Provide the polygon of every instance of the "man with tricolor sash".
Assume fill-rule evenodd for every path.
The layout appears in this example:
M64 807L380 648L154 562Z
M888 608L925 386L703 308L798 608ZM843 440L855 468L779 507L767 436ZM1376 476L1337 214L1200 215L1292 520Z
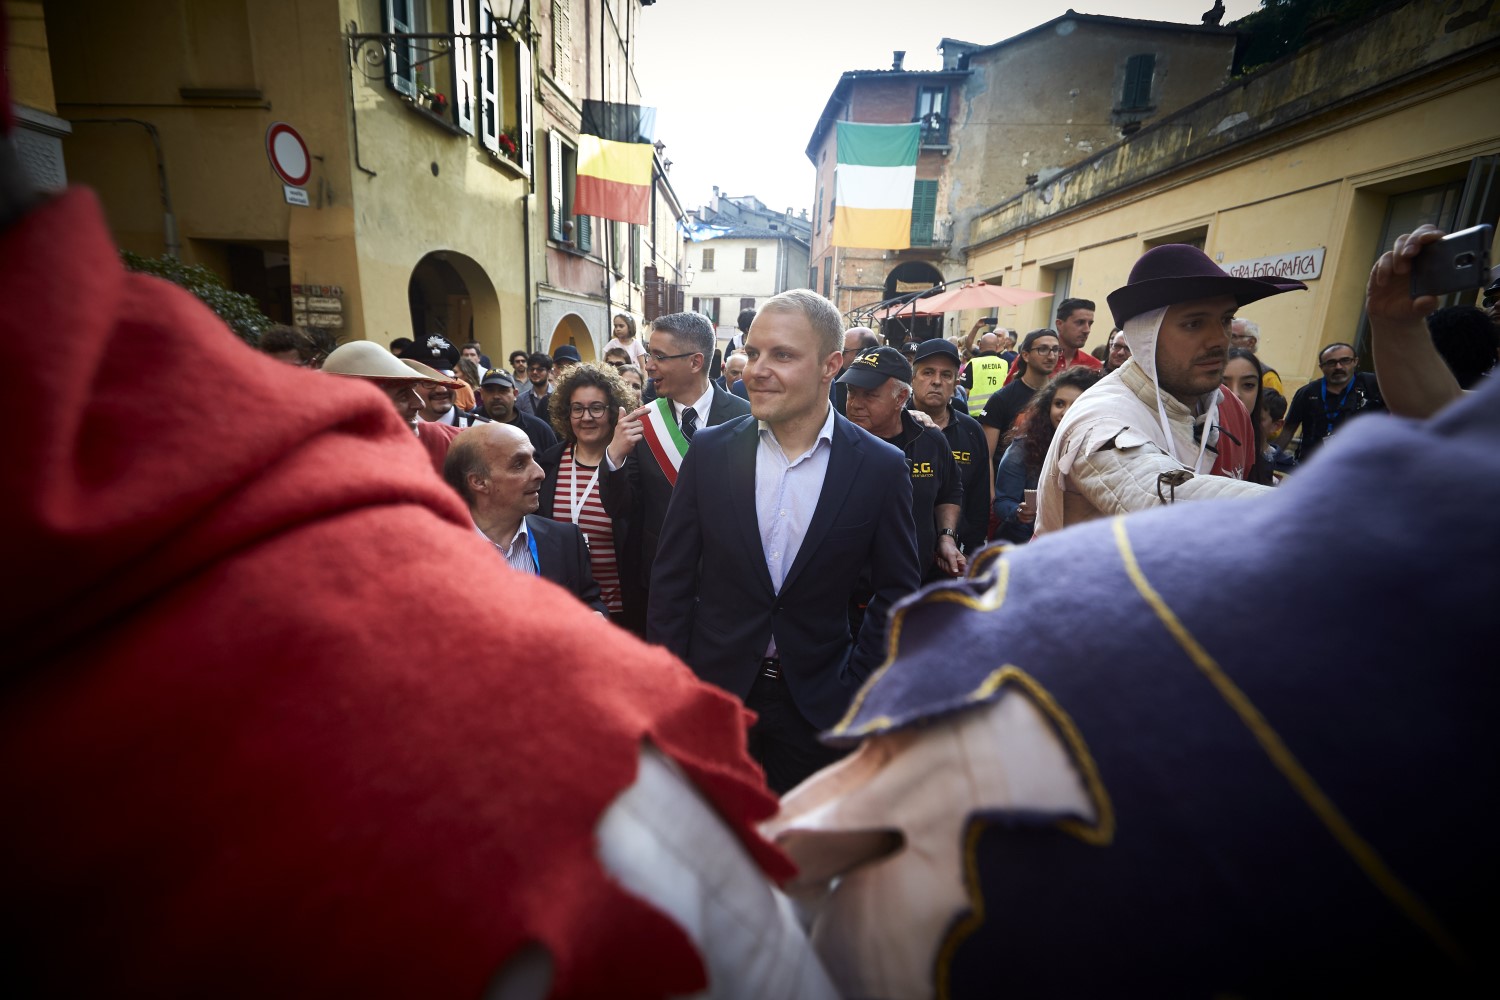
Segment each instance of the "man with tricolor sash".
M715 345L715 332L707 318L698 313L683 312L665 315L652 322L649 351L643 356L647 374L656 384L657 398L620 419L606 457L611 476L625 476L632 502L641 509L640 529L631 543L638 545L644 583L649 583L651 566L656 554L661 528L682 461L696 431L751 412L748 401L711 385L707 366Z

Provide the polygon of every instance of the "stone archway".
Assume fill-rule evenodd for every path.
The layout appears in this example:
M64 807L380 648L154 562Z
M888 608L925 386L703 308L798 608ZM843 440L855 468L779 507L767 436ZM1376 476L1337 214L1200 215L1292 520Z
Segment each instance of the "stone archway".
M501 328L499 300L494 285L477 261L457 251L439 250L427 254L414 266L408 286L408 298L411 316L412 338L419 340L434 334L442 335L457 347L470 340L477 340L492 357L501 350Z
M885 279L884 294L886 299L940 285L944 280L940 271L933 265L924 261L906 261L891 270ZM942 336L942 317L905 317L884 320L882 325L888 343L896 346L909 340L925 340Z
M587 362L597 361L593 338L584 320L575 313L568 313L559 320L551 335L547 350L550 355L561 345L569 344L576 348L582 361Z

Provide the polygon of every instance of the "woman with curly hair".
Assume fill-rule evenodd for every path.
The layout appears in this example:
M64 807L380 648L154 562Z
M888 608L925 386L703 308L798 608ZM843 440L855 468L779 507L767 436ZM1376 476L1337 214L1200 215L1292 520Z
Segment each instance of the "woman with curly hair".
M1079 396L1103 376L1099 370L1072 366L1051 378L1026 406L1007 435L1008 445L997 469L994 511L1000 524L995 537L1018 544L1031 541L1036 513L1035 494L1043 464L1057 427L1066 411Z
M570 366L560 380L549 403L550 420L562 441L535 458L545 473L538 514L578 525L588 542L592 571L612 620L638 632L644 621L644 596L636 582L641 578L637 567L628 566L629 496L623 478L605 475L605 452L613 437L620 412L634 410L638 398L611 366L587 363Z

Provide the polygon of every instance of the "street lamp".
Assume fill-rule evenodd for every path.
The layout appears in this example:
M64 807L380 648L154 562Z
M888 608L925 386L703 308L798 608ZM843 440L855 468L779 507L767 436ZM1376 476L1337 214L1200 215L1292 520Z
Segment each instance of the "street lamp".
M499 19L508 23L513 27L519 28L525 15L527 0L498 0L496 14Z

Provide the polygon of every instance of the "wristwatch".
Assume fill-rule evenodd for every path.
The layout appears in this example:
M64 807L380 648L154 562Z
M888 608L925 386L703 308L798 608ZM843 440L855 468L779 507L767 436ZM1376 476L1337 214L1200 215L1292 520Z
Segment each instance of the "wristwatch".
M957 541L959 536L955 529L945 527L938 531L939 536L947 535Z

